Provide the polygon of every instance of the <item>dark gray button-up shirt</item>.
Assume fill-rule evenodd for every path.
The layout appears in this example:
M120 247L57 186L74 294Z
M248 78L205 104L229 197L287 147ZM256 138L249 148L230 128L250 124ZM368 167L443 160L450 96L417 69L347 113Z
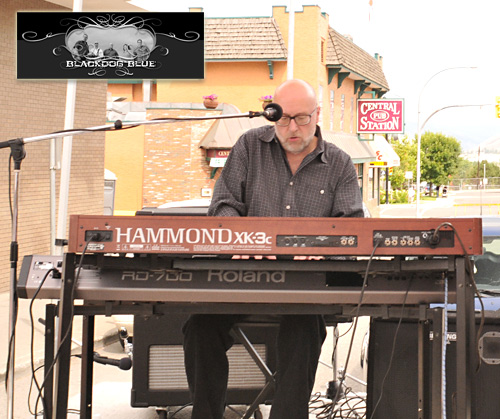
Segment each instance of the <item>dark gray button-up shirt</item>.
M217 216L297 217L363 217L362 199L354 166L349 155L336 146L323 140L318 126L316 132L318 143L316 149L305 158L293 176L284 151L275 135L274 126L265 126L250 130L241 136L232 149L227 161L216 184L208 215Z

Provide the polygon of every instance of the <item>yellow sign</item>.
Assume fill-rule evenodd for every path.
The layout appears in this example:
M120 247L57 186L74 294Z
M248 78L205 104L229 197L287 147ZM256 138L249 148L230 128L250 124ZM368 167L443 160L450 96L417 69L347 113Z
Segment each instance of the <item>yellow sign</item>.
M497 96L496 99L496 103L495 107L496 115L497 118L500 118L500 96Z

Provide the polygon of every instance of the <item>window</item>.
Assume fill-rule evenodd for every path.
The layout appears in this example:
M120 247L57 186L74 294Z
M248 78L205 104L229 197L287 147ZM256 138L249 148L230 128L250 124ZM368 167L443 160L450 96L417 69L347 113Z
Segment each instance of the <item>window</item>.
M350 133L353 133L354 121L354 97L351 97L350 112Z
M334 90L330 90L330 130L333 130L334 128Z
M345 105L345 96L343 93L341 96L341 110L340 127L340 131L343 131L344 129L344 123Z

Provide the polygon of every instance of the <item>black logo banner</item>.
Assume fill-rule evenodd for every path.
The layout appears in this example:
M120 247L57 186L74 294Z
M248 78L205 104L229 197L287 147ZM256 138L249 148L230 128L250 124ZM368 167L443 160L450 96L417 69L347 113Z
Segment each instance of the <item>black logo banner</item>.
M204 79L204 13L120 13L112 12L106 13L17 12L17 79L24 79Z

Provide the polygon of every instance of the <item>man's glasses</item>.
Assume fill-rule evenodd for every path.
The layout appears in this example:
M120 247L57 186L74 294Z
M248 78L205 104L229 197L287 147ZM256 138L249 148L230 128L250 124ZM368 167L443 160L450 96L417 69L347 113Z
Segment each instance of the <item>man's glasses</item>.
M309 115L297 115L292 117L290 116L284 116L277 121L276 122L277 125L282 126L287 126L290 124L291 120L295 120L296 125L301 126L307 125L311 122L311 118L314 113L317 109L316 107Z

